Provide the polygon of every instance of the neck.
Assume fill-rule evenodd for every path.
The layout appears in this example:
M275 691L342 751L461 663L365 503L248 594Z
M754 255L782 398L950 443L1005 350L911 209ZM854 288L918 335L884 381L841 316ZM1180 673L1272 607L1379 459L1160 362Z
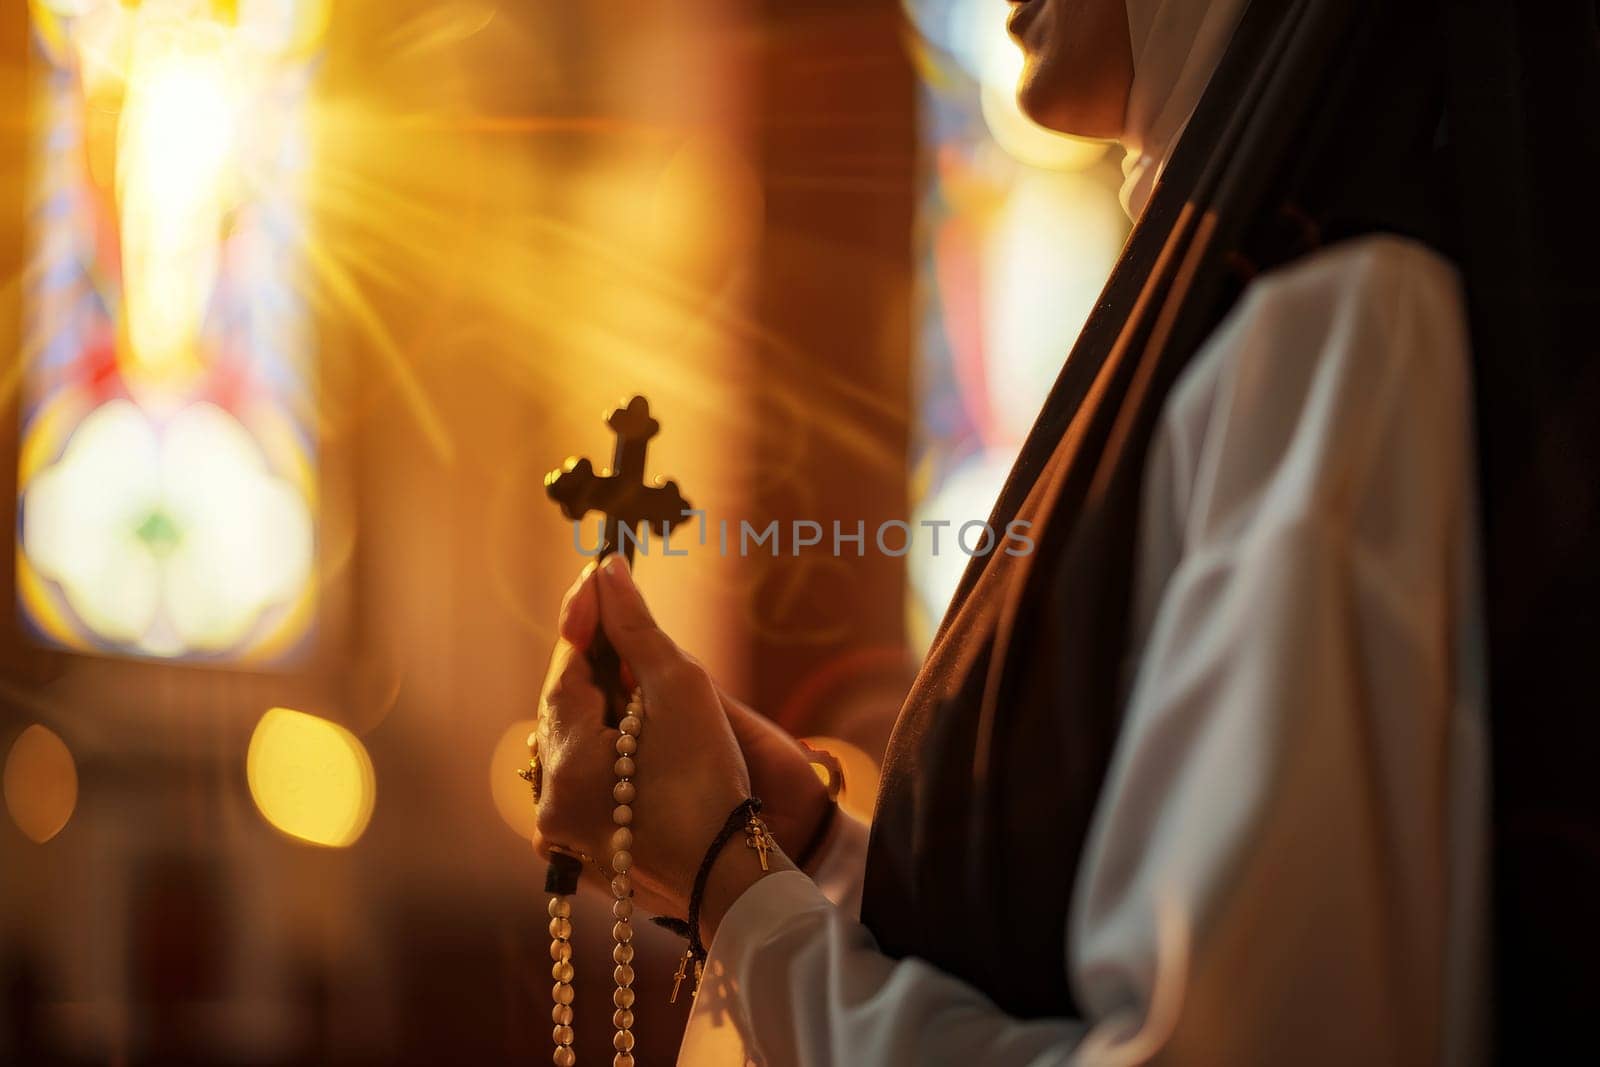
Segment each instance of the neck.
M1124 161L1123 206L1135 220L1143 212L1161 172L1222 57L1246 4L1245 0L1219 0L1180 2L1173 0L1127 0L1135 71L1127 105L1123 143L1128 153Z

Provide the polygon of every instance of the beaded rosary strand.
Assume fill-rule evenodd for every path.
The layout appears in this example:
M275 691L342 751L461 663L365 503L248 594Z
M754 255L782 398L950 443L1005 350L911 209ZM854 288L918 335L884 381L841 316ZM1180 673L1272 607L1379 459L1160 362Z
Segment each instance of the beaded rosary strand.
M641 691L634 690L618 728L621 732L616 742L615 781L612 792L614 804L610 862L613 924L614 1008L613 1067L634 1067L634 948L632 942L633 889L631 882L633 836L631 827L637 790L634 780L639 737L642 727L643 703ZM573 1045L574 966L572 960L572 907L568 896L577 886L547 885L552 894L549 904L553 990L553 1063L558 1067L574 1067L577 1058ZM524 777L533 784L537 794L539 774L536 757Z
M635 1067L634 1006L633 886L631 881L636 760L644 710L642 692L634 690L619 724L614 771L610 880L613 919L614 1005L613 1067ZM674 1003L692 964L693 991L697 993L707 953L698 936L699 911L711 867L727 842L743 831L745 846L757 854L762 871L769 870L769 853L778 846L760 816L761 799L750 796L733 809L708 849L692 884L688 921L657 918L656 922L687 937L690 946L679 962L670 1000ZM570 894L577 892L577 879L556 871L548 879L553 991L553 1063L558 1067L575 1067L573 1005L575 997ZM532 784L536 804L541 782L536 750L527 770L517 772Z

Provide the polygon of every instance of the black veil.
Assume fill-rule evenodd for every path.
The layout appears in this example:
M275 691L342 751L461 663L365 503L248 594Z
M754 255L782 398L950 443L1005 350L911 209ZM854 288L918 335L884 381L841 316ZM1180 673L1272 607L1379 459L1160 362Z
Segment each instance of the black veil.
M1592 0L1253 0L1023 449L990 520L997 530L1015 518L1042 477L1060 487L1033 557L991 594L971 595L987 580L982 559L969 567L901 717L888 758L870 850L862 917L889 953L921 956L975 983L1013 1015L1058 1016L1075 1010L1059 953L1078 859L1120 725L1119 672L1127 651L1133 556L1145 456L1169 389L1254 275L1345 238L1388 231L1424 241L1461 267L1469 301L1480 452L1493 758L1494 963L1499 1044L1510 1056L1578 1040L1600 981L1600 810L1600 698L1591 659L1600 660L1600 210L1600 31ZM1064 848L1041 858L1034 844L1041 823ZM1030 855L1027 877L1017 877L1016 855Z

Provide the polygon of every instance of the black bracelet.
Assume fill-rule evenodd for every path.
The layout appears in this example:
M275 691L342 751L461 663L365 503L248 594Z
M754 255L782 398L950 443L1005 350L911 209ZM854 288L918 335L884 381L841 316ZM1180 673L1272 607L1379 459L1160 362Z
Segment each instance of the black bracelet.
M707 850L694 879L688 904L688 921L667 917L658 917L651 920L657 925L687 938L690 955L697 961L704 962L708 954L699 934L699 916L705 889L712 867L723 848L762 808L762 800L753 796L743 801L732 810Z
M795 866L805 871L822 847L837 819L839 808L837 800L830 800L824 816L810 838L793 861Z
M702 861L694 881L688 905L689 950L695 958L703 962L707 956L707 951L700 938L699 925L699 915L703 900L704 891L713 865L728 841L743 829L749 820L760 812L763 804L759 798L752 797L743 801L731 811L721 830L713 840Z

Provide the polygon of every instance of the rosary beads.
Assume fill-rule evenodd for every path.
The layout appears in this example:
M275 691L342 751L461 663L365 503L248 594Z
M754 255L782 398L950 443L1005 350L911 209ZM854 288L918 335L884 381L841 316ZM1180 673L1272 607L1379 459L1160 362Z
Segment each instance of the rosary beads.
M631 882L633 805L638 796L634 778L643 711L642 693L634 690L619 726L612 796L614 803L610 861L613 924L614 1004L613 1067L634 1067L634 948L632 942L633 891ZM554 1067L574 1067L576 1060L573 1025L575 992L573 984L571 901L558 889L549 902L553 988L552 1029ZM537 752L526 771L518 771L533 786L536 803L540 784Z
M614 1006L613 1024L615 1028L613 1067L634 1067L633 1009L635 994L631 987L634 980L632 933L633 892L629 872L632 866L632 806L638 793L632 780L636 769L635 759L642 722L643 703L641 691L635 690L620 725L616 748L613 824L611 869L614 873L611 881L613 918Z
M626 705L615 747L610 868L600 867L609 876L613 915L614 1008L613 1067L635 1067L634 1004L633 885L633 805L637 799L636 760L644 710L642 694L636 689ZM694 880L690 895L688 920L658 919L654 921L685 936L689 942L674 978L671 1000L675 1002L692 963L693 987L697 992L707 953L699 938L699 912L711 866L727 842L742 832L745 846L755 852L763 872L769 869L769 853L777 846L760 815L761 800L751 796L735 807L707 851ZM546 884L552 895L549 904L553 990L553 1063L558 1067L575 1067L573 1007L575 997L570 894L577 891L575 876L569 883L556 877ZM538 803L541 780L536 748L527 770L517 772L530 782Z

